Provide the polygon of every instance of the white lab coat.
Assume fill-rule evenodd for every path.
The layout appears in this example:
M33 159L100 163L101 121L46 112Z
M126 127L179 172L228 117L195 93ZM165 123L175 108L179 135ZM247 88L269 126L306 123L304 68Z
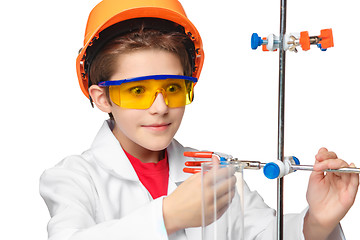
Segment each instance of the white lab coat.
M201 228L191 228L179 231L167 237L163 219L162 210L163 197L153 200L149 193L139 180L136 173L111 130L111 121L106 121L98 133L90 149L79 155L67 157L54 167L45 171L40 180L40 192L48 207L51 217L48 226L49 240L129 240L133 239L140 240L197 240L201 239ZM245 239L275 239L275 225L276 219L274 210L269 208L258 194L250 191L246 184L244 184L244 209ZM194 151L194 149L185 148L174 139L167 149L169 164L169 175L168 194L174 191L178 185L188 178L189 174L183 173L184 162L190 160L182 155L184 151ZM302 232L305 210L299 214L285 215L284 220L285 231L284 240L304 239ZM230 228L236 229L236 224L228 224L223 221L225 215L236 211L230 211L237 206L240 200L238 193L233 200L229 210L217 222L218 234L224 234ZM333 240L344 239L339 225L329 239Z

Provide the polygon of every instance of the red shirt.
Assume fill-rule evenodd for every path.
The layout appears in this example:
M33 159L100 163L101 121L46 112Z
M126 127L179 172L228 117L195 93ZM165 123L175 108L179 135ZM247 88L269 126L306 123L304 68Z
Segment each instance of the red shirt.
M149 192L154 199L162 196L167 195L168 186L169 172L169 167L167 153L165 150L165 157L157 163L144 163L142 162L125 151L124 150L138 177L141 182Z

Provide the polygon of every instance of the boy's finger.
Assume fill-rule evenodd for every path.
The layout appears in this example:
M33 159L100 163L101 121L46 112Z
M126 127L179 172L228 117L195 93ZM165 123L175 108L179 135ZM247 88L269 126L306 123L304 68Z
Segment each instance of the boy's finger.
M320 148L316 156L315 155L316 161L320 162L323 161L327 159L337 159L337 156L335 152L328 151L327 149L323 147L324 148Z
M229 191L222 195L217 195L216 198L216 208L219 209L223 208L225 206L229 205L232 201L232 200L235 195L235 188L231 188L233 189L229 189Z
M323 180L325 176L325 172L324 172L320 170L318 171L319 170L315 170L315 164L314 166L314 170L311 174L310 177L309 182L316 181L314 182L319 182Z
M340 168L340 167L342 163L337 162L339 161L334 161L337 163L328 164L332 161L330 160L325 160L322 162L318 162L316 161L313 167L314 170L309 178L318 182L323 180L325 176L325 174L324 170L333 168L332 169L336 169Z
M218 157L216 155L212 155L212 163L215 165L219 165L220 161Z
M237 180L235 176L234 176L229 179L213 186L215 189L216 194L218 198L221 196L229 194L229 192L235 189L236 183Z
M229 207L235 194L235 190L231 191L228 195L223 196L223 197L217 200L217 207L216 205L217 211L217 219L222 216Z
M359 184L359 174L351 174L350 184L351 186L349 189L350 193L354 196L356 196L358 190ZM355 165L356 164L352 163L351 162L350 167L355 167Z
M235 172L235 168L231 166L229 166L223 167L222 165L216 166L218 167L213 168L205 174L205 178L204 180L206 181L210 184L215 184L225 180L234 176Z
M319 162L315 163L314 167L314 171L323 171L329 169L337 169L346 167L350 167L349 166L344 160L338 159L329 159Z
M219 183L215 184L208 185L203 188L203 191L206 193L204 194L209 194L218 199L225 196L230 194L230 192L235 190L236 186L236 177L234 176L230 177L232 178L223 181Z

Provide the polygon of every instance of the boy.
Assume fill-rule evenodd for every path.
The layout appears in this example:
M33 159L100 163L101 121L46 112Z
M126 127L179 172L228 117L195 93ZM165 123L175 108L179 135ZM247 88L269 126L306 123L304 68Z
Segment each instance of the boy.
M104 0L90 13L83 47L77 60L77 71L81 89L98 108L110 115L110 119L103 124L90 149L79 156L70 156L53 168L46 171L41 177L40 190L52 217L48 225L49 239L108 239L201 239L201 207L200 174L189 176L181 171L186 160L182 152L193 150L182 146L173 138L179 127L187 104L193 102L193 90L201 71L204 57L200 35L186 16L178 0L132 0L126 1ZM318 239L340 239L341 233L339 222L354 202L358 184L358 175L337 175L318 172L312 174L309 183L308 196L309 208L302 213L285 217L285 239ZM245 185L245 239L274 239L275 223L274 211L268 208L257 194L249 191ZM235 192L235 173L224 170L218 177L222 181L217 189L219 198L215 207L221 210L218 215L233 214L240 198ZM318 170L349 166L333 153L321 148L316 158L318 163L313 167ZM220 223L219 232L226 232L232 227ZM215 219L208 219L208 225ZM229 190L231 199L227 199ZM331 208L332 215L327 214ZM207 179L212 180L209 173Z

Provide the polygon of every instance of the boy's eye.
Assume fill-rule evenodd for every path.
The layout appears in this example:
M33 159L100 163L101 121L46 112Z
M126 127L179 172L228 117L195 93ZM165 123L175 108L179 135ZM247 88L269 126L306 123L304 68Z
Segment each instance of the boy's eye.
M138 87L133 87L129 89L130 93L134 94L135 95L139 95L144 93L145 92L145 88L141 86L136 86Z
M181 87L180 85L176 84L172 84L170 85L166 88L166 92L171 93L175 93L179 91L180 91Z

